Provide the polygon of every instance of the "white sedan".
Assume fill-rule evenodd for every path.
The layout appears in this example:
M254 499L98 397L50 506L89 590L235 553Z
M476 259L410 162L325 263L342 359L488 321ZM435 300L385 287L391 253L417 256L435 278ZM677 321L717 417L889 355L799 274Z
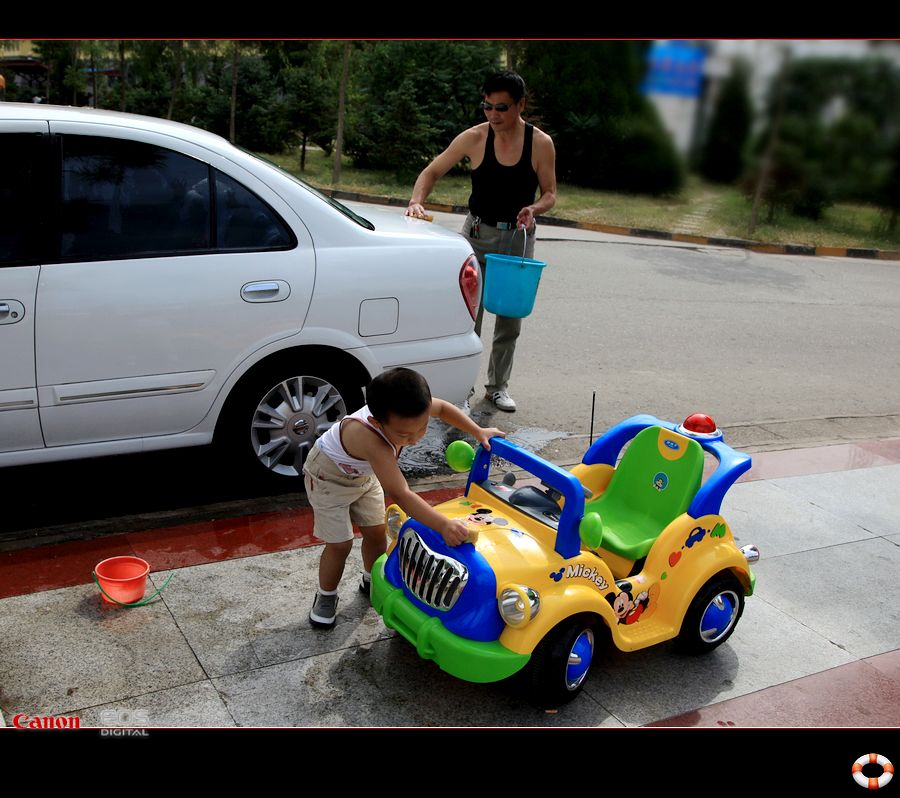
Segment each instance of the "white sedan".
M433 224L375 208L364 218L274 166L203 130L154 118L89 109L0 102L0 305L0 467L198 445L218 440L262 474L296 478L312 442L341 417L362 405L367 381L388 367L406 365L425 375L435 395L460 404L477 375L482 346L472 327L480 296L480 271L465 238Z

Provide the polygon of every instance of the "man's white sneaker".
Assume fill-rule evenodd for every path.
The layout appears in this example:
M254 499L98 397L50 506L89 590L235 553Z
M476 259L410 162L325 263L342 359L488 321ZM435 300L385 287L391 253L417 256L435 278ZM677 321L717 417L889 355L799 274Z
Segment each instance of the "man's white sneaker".
M508 412L514 412L516 409L516 404L505 389L500 391L496 391L486 396L498 409Z

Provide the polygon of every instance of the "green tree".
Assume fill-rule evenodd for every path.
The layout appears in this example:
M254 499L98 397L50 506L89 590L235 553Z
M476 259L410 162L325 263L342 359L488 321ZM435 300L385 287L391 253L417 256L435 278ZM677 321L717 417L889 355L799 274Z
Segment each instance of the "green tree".
M56 104L72 104L72 89L71 85L75 72L75 66L77 62L77 41L36 40L34 44L35 51L48 69L48 86L47 101Z
M890 162L880 189L880 200L889 212L888 231L892 234L896 231L898 219L900 215L900 135L895 137L889 152Z
M684 168L652 105L638 90L644 73L647 42L528 42L516 48L516 61L529 89L530 99L526 112L554 138L557 154L557 174L561 181L589 187L660 194L677 191L683 183Z
M774 148L771 180L763 187L771 219L779 206L793 213L818 218L831 203L840 200L883 201L886 176L890 171L892 162L890 153L893 137L900 124L900 69L884 59L872 58L862 60L810 58L796 61L783 71L783 143ZM772 125L771 120L754 149L762 154ZM773 92L769 110L770 120L776 119L777 92ZM751 168L751 179L762 168L758 162Z
M275 45L264 49L263 56L276 78L279 89L284 99L286 119L290 129L286 143L300 145L300 170L305 170L307 146L311 142L322 148L327 154L331 154L337 123L337 83L340 48L331 42L279 42Z
M745 167L747 146L749 141L753 120L753 110L749 92L749 68L742 62L737 62L729 76L723 84L715 106L699 161L699 170L702 175L713 182L732 183L740 177Z
M795 113L786 113L781 122L778 139L772 150L768 178L762 188L761 198L768 209L767 222L774 223L778 209L817 220L833 202L832 182L826 167L825 155L827 138L825 128L819 119ZM757 160L747 173L742 183L748 196L755 191L760 178L761 160ZM771 132L766 130L757 142L760 149L767 143Z
M478 114L479 90L485 79L499 69L500 45L490 42L397 42L370 43L354 56L355 67L348 110L345 150L359 167L394 170L402 181L411 179L462 130L483 119Z

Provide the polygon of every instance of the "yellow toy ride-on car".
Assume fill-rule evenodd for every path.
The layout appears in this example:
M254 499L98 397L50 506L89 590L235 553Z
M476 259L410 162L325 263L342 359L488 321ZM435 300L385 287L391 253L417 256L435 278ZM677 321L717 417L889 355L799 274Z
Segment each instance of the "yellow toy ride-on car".
M709 416L694 415L678 426L649 415L638 415L619 423L594 443L570 473L501 438L491 439L491 452L479 448L471 465L465 496L437 505L436 510L466 522L472 531L470 541L451 549L436 532L392 506L386 511L391 546L373 567L371 599L386 624L411 642L420 654L456 677L475 682L495 682L519 673L530 699L548 706L574 699L585 683L594 655L595 631L605 623L617 648L627 652L675 638L681 651L704 654L721 644L732 634L756 581L749 565L760 556L755 546L738 547L719 507L728 488L751 466L750 457L727 446ZM500 457L538 478L522 485L511 472L498 481L489 477L492 457ZM701 485L705 450L719 459L716 471Z

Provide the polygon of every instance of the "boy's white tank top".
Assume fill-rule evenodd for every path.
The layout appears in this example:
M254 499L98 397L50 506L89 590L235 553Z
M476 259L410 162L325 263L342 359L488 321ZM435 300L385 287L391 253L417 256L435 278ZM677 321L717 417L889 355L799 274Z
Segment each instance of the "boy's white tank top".
M374 431L386 441L394 453L395 457L399 456L397 449L387 438L380 429L369 423L368 419L371 414L367 404L359 410L345 417L339 422L332 425L318 440L318 447L325 454L343 471L350 476L365 476L375 473L368 461L355 458L348 454L344 448L341 438L341 429L344 423L350 420L356 420Z

